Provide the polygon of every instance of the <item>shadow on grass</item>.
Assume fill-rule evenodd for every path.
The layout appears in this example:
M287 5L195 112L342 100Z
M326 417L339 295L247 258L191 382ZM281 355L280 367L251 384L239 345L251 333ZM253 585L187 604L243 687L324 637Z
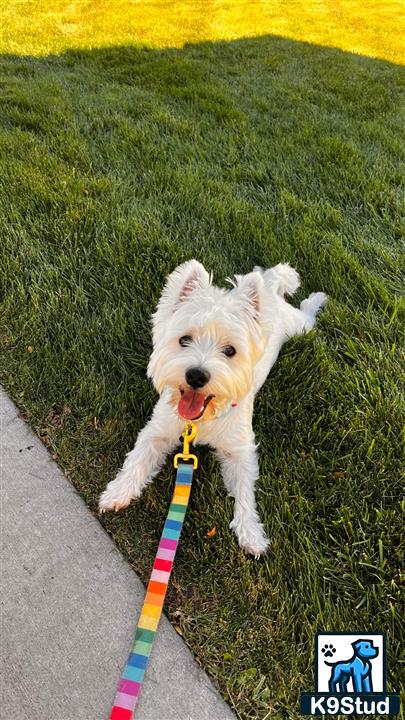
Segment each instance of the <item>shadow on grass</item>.
M302 274L304 292L324 289L332 298L314 333L289 343L258 399L255 426L261 447L262 475L257 492L260 511L274 544L268 559L254 564L240 553L227 527L232 514L211 455L204 451L167 609L198 657L242 718L298 717L298 694L311 687L311 647L315 629L388 631L391 690L400 686L394 658L399 655L400 491L401 366L397 350L403 324L403 227L400 161L404 159L403 128L399 110L405 79L401 66L272 36L159 51L127 47L71 52L46 58L2 57L1 177L3 222L0 273L3 292L1 342L1 379L92 508L154 405L155 396L144 376L150 348L149 318L167 273L179 262L194 255L214 271L219 282L232 273L289 260ZM103 522L119 546L146 580L170 494L170 463L138 504ZM206 532L215 526L218 533L210 540Z

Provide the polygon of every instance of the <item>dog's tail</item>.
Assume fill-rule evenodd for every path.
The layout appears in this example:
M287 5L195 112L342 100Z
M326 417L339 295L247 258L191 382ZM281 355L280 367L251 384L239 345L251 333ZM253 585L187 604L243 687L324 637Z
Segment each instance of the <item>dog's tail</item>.
M297 290L300 285L300 279L296 270L286 263L281 263L271 268L264 271L260 266L254 266L254 271L262 274L267 287L276 291L280 296L291 295Z

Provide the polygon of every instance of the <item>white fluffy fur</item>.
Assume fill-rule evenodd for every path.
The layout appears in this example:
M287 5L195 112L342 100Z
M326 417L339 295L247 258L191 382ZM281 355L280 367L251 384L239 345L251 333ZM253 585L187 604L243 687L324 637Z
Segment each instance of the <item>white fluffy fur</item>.
M198 261L192 260L177 267L168 278L153 319L153 350L147 371L160 396L150 420L138 436L134 449L128 453L122 469L100 497L100 511L117 510L128 505L133 498L139 497L143 489L158 472L168 453L174 450L185 423L176 412L181 390L187 388L185 373L189 367L202 367L212 375L203 392L215 396L210 404L212 413L198 422L197 443L208 444L217 451L227 492L234 498L234 516L231 525L242 548L256 556L263 554L269 545L256 508L255 485L259 471L252 421L254 396L263 384L283 344L291 337L312 329L318 311L326 301L326 295L321 292L311 294L298 309L285 302L284 294L292 294L300 285L298 273L287 264L280 264L265 271L256 267L252 273L234 277L230 291L212 286L212 278ZM193 339L188 347L179 346L179 338L189 334ZM231 344L236 350L236 356L226 357L221 350Z

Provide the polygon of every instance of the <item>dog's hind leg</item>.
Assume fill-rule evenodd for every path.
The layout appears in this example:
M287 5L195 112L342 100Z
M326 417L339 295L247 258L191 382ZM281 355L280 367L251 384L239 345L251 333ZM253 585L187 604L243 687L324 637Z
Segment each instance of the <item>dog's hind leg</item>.
M289 339L297 335L300 335L310 330L315 323L317 313L328 298L322 291L317 293L313 293L301 303L300 309L294 307L280 298L278 300L277 309L278 313L277 328L269 336L266 348L261 358L255 366L254 375L254 391L256 394L265 381L271 369L275 363L282 347Z
M327 299L326 293L321 292L313 293L307 298L301 302L300 308L294 307L284 299L284 294L293 294L299 286L300 282L298 273L287 264L281 264L264 271L257 267L254 271L262 273L265 288L262 301L262 323L268 338L266 347L262 356L256 365L254 373L254 393L258 391L266 379L277 358L284 343L294 336L303 334L311 329L315 323L316 315Z
M317 314L327 300L327 295L323 292L314 292L309 295L309 297L303 300L300 305L300 312L304 315L305 319L304 329L306 331L310 330L314 326Z

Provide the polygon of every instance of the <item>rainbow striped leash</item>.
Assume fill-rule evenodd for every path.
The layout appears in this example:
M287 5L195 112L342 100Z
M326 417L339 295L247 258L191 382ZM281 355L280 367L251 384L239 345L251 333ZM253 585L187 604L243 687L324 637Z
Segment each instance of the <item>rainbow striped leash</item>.
M174 492L149 581L134 640L134 644L120 678L109 720L132 720L143 682L154 639L161 615L176 552L190 496L193 474L198 465L197 457L189 452L189 447L197 432L196 426L192 423L187 423L183 435L183 452L175 455L174 466L177 470Z

